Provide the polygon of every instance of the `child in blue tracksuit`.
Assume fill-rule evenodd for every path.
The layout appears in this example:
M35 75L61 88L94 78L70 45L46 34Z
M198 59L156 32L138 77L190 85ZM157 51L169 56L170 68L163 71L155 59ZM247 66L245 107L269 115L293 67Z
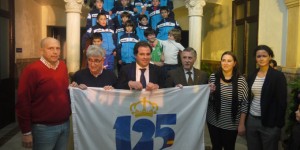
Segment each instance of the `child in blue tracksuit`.
M94 8L88 13L86 24L86 28L87 30L93 26L97 24L97 15L100 13L105 13L107 18L107 21L110 21L111 20L108 12L103 9L103 0L96 0L94 4Z
M134 30L134 22L130 20L128 20L125 24L125 29L126 33L121 36L119 44L117 50L117 54L119 59L118 63L122 65L122 66L130 63L135 62L135 56L133 50L136 43L139 42L139 39L137 35L133 32Z
M135 0L131 3L133 7L137 8L138 11L136 11L140 14L144 14L147 9L147 7L151 7L152 6L151 1L152 0Z
M97 24L97 15L102 12L103 13L105 13L107 17L107 20L108 24L111 24L112 20L111 20L108 12L103 9L103 0L95 0L94 5L92 9L88 14L86 24L86 30L90 29L93 26ZM81 50L86 49L86 43L89 39L89 35L86 33L82 36L81 43Z
M170 12L168 8L165 6L160 8L160 12L163 19L157 24L156 30L157 34L157 38L161 40L166 40L168 39L168 35L169 31L173 29L174 28L181 30L181 28L177 22L177 21L172 18L169 17L169 12Z
M174 7L173 2L172 0L159 0L159 4L160 2L159 6L161 7L166 6L170 11L169 17L171 18L175 18L175 15L173 11L172 11ZM147 7L151 7L152 5L151 1L150 3L149 1ZM148 14L147 10L146 13L147 14Z
M148 23L148 19L146 15L139 15L139 19L138 26L136 28L136 35L139 37L140 41L147 41L146 37L144 35L144 31L148 28L150 27Z
M114 31L114 27L112 26L107 25L106 18L106 14L102 13L99 13L97 17L97 24L88 30L87 32L90 36L95 33L101 33L103 39L102 46L106 51L106 58L104 64L108 70L114 71L114 57L113 53L115 49L115 40L114 42L115 36Z
M150 23L149 23L152 28L155 29L156 29L157 24L162 18L162 16L160 14L160 0L152 0L152 6L147 8L147 10L145 14L147 15L148 14L150 19L149 20Z
M119 43L120 39L121 36L125 33L124 24L129 20L131 20L131 15L127 12L123 12L121 15L121 19L122 23L120 25L119 23L117 19L118 18L114 18L115 26L116 31L115 32L117 36L117 40L116 43Z
M123 12L127 12L133 17L135 16L135 12L137 12L137 9L135 8L131 5L130 6L129 0L121 0L121 4L117 5L113 8L112 9L109 13L110 15L114 14L115 18L116 16L120 25L122 23L121 19L121 15Z

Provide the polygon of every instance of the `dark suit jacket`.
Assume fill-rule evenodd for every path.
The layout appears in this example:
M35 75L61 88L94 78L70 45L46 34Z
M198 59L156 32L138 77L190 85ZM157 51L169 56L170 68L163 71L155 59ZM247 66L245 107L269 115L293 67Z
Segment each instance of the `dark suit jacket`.
M130 89L128 85L128 82L131 81L136 81L136 64L135 62L124 66L123 66L120 72L117 83L116 88L119 89ZM149 65L149 82L160 85L159 86L159 88L163 88L164 87L164 83L162 71L160 67L150 64Z
M188 85L186 79L184 69L181 67L179 67L177 68L168 72L168 76L166 80L166 87L173 87L177 85L178 84L182 84L180 85L186 86ZM193 85L207 84L208 82L208 74L205 72L198 69L194 68L194 81Z
M269 67L262 87L261 96L261 119L263 126L270 127L278 127L280 128L284 126L285 119L285 115L287 104L287 86L286 79L283 73L274 69L271 67ZM251 88L254 82L258 72L258 70L257 70L248 78L249 94L249 100L250 104L253 98L251 90ZM250 105L249 106L250 109Z

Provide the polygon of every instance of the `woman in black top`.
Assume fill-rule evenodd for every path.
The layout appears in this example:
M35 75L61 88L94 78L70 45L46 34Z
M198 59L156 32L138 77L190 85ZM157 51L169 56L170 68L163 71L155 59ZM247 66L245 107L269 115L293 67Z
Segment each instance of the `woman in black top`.
M245 119L247 111L248 105L247 96L248 98L248 90L247 83L244 77L239 74L237 60L235 55L232 52L228 51L222 54L221 61L221 66L218 71L210 76L210 83L214 84L216 88L214 92L212 92L211 98L208 105L207 116L207 122L211 140L213 148L213 150L222 150L223 147L226 150L234 150L237 134L244 135L245 131Z
M248 81L249 89L249 100L250 104L249 111L247 119L246 127L246 131L247 145L249 150L278 150L278 142L280 138L281 128L284 126L285 114L287 103L287 88L286 79L283 73L274 69L269 66L271 60L274 56L273 52L269 46L263 45L259 45L254 49L257 64L259 68L250 76Z

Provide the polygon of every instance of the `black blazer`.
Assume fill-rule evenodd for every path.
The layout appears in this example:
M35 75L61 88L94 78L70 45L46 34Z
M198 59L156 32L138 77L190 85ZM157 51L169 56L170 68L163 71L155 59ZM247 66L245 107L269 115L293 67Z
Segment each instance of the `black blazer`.
M124 66L123 66L120 72L117 83L116 88L119 89L130 89L128 85L128 82L131 81L136 81L136 64L135 62ZM159 88L163 88L164 87L164 83L162 71L160 67L150 64L149 65L149 82L151 82L159 85Z
M179 67L177 68L168 72L168 76L166 80L166 87L173 87L177 85L178 84L182 84L180 85L186 86L188 85L186 79L185 73L183 67ZM208 82L208 74L205 72L198 69L194 68L194 81L193 85L207 84Z
M274 69L271 67L269 67L262 87L261 96L261 117L262 125L268 127L278 127L280 128L284 126L285 120L285 115L287 104L287 86L286 79L283 73ZM254 82L258 72L256 69L255 73L250 76L249 77L248 81L249 91L249 102L251 102L253 98L251 90L251 88ZM250 104L248 110L249 111L250 109Z

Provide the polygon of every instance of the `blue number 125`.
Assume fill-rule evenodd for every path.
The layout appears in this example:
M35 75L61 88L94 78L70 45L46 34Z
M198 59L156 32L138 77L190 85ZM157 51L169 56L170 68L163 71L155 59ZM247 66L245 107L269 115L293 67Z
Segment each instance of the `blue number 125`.
M159 137L163 138L164 143L161 149L172 146L174 142L175 134L175 133L172 128L168 127L162 127L162 125L175 125L176 123L176 114L158 114L156 120L156 124L155 124L151 121L147 119L140 119L135 122L132 127L132 130L138 132L142 132L142 136L138 142L134 147L133 150L141 150L139 149L148 150L153 150L153 136L155 133L155 138ZM116 129L116 149L119 150L132 150L131 147L131 139L130 135L131 129L131 116L121 116L123 117L118 117L113 128Z

